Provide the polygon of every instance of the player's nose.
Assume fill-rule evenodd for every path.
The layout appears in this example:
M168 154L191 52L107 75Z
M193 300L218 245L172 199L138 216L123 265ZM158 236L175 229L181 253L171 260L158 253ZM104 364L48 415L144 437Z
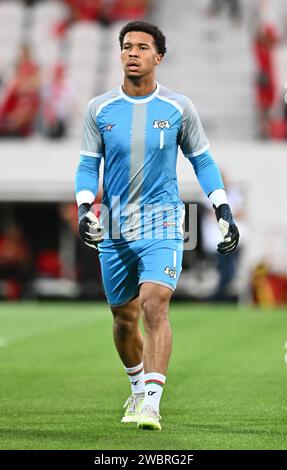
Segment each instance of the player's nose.
M139 51L137 47L135 46L131 48L129 52L129 57L138 57L139 55Z

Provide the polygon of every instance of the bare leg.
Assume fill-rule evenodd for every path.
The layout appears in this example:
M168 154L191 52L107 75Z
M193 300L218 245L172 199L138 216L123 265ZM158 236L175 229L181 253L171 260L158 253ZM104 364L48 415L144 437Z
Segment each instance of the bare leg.
M170 299L172 294L172 290L164 286L153 283L146 282L141 285L140 292L140 301L143 311L143 320L145 333L144 350L144 363L145 373L153 372L157 372L166 376L167 369L172 348L172 335L171 328L168 317L168 310Z
M143 337L139 327L139 321L141 314L141 310L139 298L137 298L120 307L112 307L112 310L114 318L113 332L114 342L120 357L125 367L134 367L143 361Z

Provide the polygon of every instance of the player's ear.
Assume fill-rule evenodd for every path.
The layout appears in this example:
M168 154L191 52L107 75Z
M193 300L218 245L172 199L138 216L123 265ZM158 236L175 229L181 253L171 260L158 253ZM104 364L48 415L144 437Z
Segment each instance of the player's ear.
M162 54L158 54L160 53L156 54L155 59L155 65L159 65L161 62L163 57Z

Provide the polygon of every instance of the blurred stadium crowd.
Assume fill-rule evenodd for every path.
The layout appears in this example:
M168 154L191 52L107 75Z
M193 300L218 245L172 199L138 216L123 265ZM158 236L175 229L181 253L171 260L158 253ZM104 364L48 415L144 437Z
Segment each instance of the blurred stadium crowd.
M169 18L164 29L169 42L176 41L179 33L184 41L183 31L172 22L190 18L191 30L203 25L207 47L201 38L190 52L194 63L193 83L179 91L193 97L193 90L199 89L198 101L208 135L216 134L216 117L228 100L228 91L223 83L215 94L214 115L200 103L200 96L208 94L201 79L197 80L196 67L206 59L209 77L216 77L221 47L230 47L222 31L226 29L234 39L234 53L227 58L238 84L242 81L246 106L240 109L241 94L237 96L239 105L236 109L236 96L231 88L232 105L226 118L226 130L234 121L233 130L243 141L246 137L260 141L287 141L287 91L286 56L282 58L287 36L287 14L286 1L248 0L210 0L189 2L189 11L185 11L186 1L140 0L0 0L0 144L8 139L27 140L41 136L46 139L59 140L79 139L83 109L90 98L120 83L120 64L114 58L119 55L117 36L123 22L136 19L145 19L160 24L164 21L164 11ZM40 202L0 202L0 298L7 299L33 298L104 298L98 261L78 240L76 208L72 201L44 204ZM199 202L198 244L194 251L185 253L182 279L177 291L177 297L213 301L239 301L248 299L263 305L274 305L287 302L287 274L271 272L263 262L256 266L242 289L237 282L240 271L240 259L244 250L244 235L241 249L229 258L218 257L215 250L216 242L213 215L203 202ZM231 183L227 183L232 207L243 233L247 230L244 190ZM247 37L248 49L245 59L247 66L251 65L244 77L240 76L240 49L243 37ZM164 83L174 89L172 68L177 59L171 53L162 70L170 70L170 83ZM224 116L219 116L218 121L224 122ZM36 230L41 226L41 236ZM281 49L281 60L277 55Z
M100 24L107 27L114 22L123 19L141 18L145 16L147 11L147 0L118 0L114 1L96 0L64 0L56 2L46 0L28 0L23 2L4 1L0 2L0 23L2 48L11 44L11 24L14 29L17 50L10 47L10 51L8 63L1 63L1 75L0 128L0 137L28 137L37 131L50 138L61 138L67 135L68 124L72 111L75 90L73 80L67 76L71 70L68 61L70 33L74 25L87 23ZM51 53L46 45L46 40L53 44ZM41 49L40 54L35 54L35 47Z

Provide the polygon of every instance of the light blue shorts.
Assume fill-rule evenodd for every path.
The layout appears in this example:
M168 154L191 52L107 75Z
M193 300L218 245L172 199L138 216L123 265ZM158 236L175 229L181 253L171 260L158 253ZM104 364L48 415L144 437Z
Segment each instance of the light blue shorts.
M138 296L139 289L139 285L145 282L151 282L165 286L173 290L175 289L182 267L183 241L179 239L149 240L142 240L138 240L113 244L101 243L99 247L102 276L105 293L109 304L112 306L122 306L132 299Z

